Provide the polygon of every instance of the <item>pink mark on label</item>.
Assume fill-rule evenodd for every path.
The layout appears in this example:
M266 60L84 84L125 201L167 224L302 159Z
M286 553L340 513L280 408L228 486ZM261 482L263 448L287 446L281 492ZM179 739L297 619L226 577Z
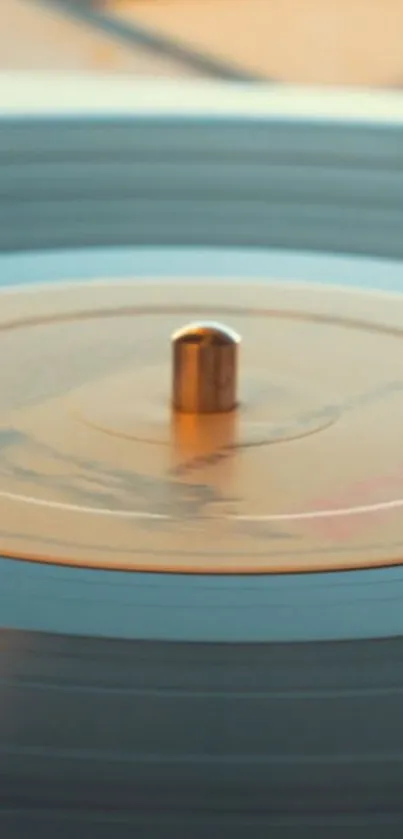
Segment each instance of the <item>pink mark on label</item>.
M391 473L373 476L349 486L346 490L325 498L316 499L311 508L320 511L329 511L329 515L311 519L307 525L326 538L332 541L344 541L359 535L362 530L376 524L380 517L392 516L395 512L391 509L376 509L377 505L384 501L391 500L396 491L403 491L403 463L396 470ZM374 511L369 510L352 514L347 513L349 508L364 507L370 507L374 505ZM345 510L347 514L333 515L336 510Z

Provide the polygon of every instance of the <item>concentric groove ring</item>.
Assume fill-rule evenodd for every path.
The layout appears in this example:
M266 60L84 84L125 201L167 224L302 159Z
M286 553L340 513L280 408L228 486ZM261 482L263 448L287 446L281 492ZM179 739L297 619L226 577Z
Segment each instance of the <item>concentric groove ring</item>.
M112 84L102 110L93 107L103 88L95 83L92 90L82 92L81 113L70 113L52 98L53 115L46 108L46 94L42 108L28 116L9 107L3 117L0 132L0 249L4 251L125 245L156 246L272 247L361 254L400 259L403 255L401 231L403 224L403 174L402 123L392 110L402 98L392 96L383 119L376 119L377 105L369 106L366 96L345 100L344 118L329 117L330 108L325 96L316 101L302 92L296 95L297 117L288 111L291 95L268 90L231 88L238 93L229 113L218 115L225 87L194 86L196 100L184 90L180 103L168 86L160 113L151 111L143 103L156 98L155 88L139 85L129 98L123 86L116 87L116 102L124 101L124 107L114 104ZM313 114L314 107L324 109L323 118ZM351 117L351 107L356 107L356 117ZM16 100L22 93L17 85Z

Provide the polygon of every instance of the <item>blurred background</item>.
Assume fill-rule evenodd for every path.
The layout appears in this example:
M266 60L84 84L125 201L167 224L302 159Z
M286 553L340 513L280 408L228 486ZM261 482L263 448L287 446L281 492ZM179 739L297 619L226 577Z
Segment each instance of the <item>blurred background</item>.
M2 0L0 23L0 70L71 71L132 74L145 77L189 77L252 81L259 80L283 83L382 88L403 88L403 0Z

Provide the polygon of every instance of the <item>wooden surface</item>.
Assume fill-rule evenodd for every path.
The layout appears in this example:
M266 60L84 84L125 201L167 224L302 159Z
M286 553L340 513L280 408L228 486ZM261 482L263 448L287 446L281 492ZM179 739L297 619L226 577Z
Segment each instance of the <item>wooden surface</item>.
M173 77L185 75L192 76L193 72L179 63L145 48L137 45L135 50L113 38L106 36L89 25L77 22L68 18L58 10L30 0L6 0L2 9L0 32L0 70L23 71L52 71L95 72L112 74L129 73L138 76L152 76Z
M105 0L96 7L124 24L140 27L185 48L244 72L296 84L345 85L399 88L403 86L403 0L311 0L237 0L231 4L228 0L129 0ZM193 77L204 73L179 58L137 43L132 45L102 31L94 25L66 17L58 8L32 0L7 0L0 29L0 69L19 70L93 71L103 73L130 73L142 76Z
M238 65L252 72L294 83L350 85L403 86L403 0L105 0L102 6L125 20L141 24L197 49Z

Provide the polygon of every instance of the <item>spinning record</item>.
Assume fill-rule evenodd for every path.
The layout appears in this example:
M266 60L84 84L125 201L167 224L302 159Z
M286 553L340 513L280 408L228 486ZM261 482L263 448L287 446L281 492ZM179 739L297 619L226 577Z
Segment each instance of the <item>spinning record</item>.
M98 568L212 574L286 573L399 564L403 556L403 470L398 458L403 410L402 338L403 298L316 286L220 282L208 287L204 283L112 282L105 284L2 293L0 320L2 355L13 359L12 367L3 366L0 376L2 398L0 479L1 551L4 556ZM234 367L222 372L233 379L235 401L221 410L219 403L204 411L196 404L177 409L172 392L175 361L172 334L190 318L220 318L241 336ZM179 387L196 388L198 374L213 389L217 363L198 371L194 361L199 336L197 324L184 332L185 380ZM227 348L216 347L218 362ZM215 383L221 395L227 383Z
M162 839L332 837L401 838L403 820L401 799L403 658L403 463L401 456L403 405L403 166L402 97L232 87L139 85L130 80L96 81L76 80L19 79L0 81L0 503L0 833L8 839L25 835Z

